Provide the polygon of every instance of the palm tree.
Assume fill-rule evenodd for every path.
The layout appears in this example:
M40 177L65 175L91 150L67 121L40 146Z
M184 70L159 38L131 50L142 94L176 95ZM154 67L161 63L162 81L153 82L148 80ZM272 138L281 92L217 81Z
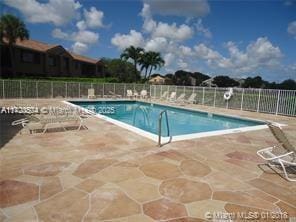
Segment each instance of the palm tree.
M135 48L134 46L130 46L130 47L125 49L121 55L120 58L126 60L131 59L133 60L134 68L134 73L136 79L137 73L137 66L141 58L144 51L144 49L139 47Z
M30 38L29 37L29 32L26 27L26 26L23 21L22 21L17 17L13 15L9 14L6 14L0 17L0 40L2 44L5 38L6 42L7 41L9 49L10 55L10 59L12 67L13 74L15 75L15 57L13 49L13 45L17 40L18 39L22 40Z
M150 65L150 69L148 79L150 78L152 70L154 69L158 69L162 67L163 65L164 67L165 62L161 56L162 55L158 52L155 52L151 51L147 53L148 55Z
M141 70L142 72L145 68L145 70L144 80L146 80L149 67L150 67L151 61L151 52L144 52L141 57L139 61L139 62L141 65Z

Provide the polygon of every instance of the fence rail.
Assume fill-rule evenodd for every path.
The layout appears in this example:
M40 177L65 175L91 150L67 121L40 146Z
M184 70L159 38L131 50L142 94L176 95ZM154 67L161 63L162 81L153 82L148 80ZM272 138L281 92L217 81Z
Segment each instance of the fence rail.
M128 89L139 91L144 89L147 90L151 97L158 99L167 91L169 96L171 92L177 92L177 97L183 93L185 94L185 99L189 97L193 93L197 94L195 103L203 105L226 108L229 109L235 109L252 111L291 116L296 116L296 90L255 89L245 88L234 88L232 97L229 101L225 101L223 97L228 88L218 88L185 86L163 85L132 84L118 83L98 83L76 82L39 81L25 80L0 80L0 98L4 99L17 98L15 99L30 98L87 98L89 88L94 88L96 96L103 97L110 94L110 92L125 97Z

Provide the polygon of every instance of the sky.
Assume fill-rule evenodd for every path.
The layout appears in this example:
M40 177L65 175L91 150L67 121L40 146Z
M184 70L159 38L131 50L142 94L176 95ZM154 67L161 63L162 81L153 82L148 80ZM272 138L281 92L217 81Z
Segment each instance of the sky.
M1 14L10 13L22 18L30 32L30 38L44 42L63 45L67 49L76 53L98 59L103 57L118 58L123 50L131 45L143 48L147 51L156 51L160 52L165 61L165 66L155 71L162 74L171 73L181 69L193 72L202 72L211 76L220 75L227 75L238 78L260 75L266 80L279 82L288 78L296 79L296 0L236 1L176 0L41 0L0 0Z

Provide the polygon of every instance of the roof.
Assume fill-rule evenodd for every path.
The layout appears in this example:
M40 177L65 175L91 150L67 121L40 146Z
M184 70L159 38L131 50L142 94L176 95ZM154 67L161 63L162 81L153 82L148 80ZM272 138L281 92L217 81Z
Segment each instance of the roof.
M76 54L72 52L69 52L75 60L77 60L82 61L90 63L96 63L100 61L98 60L96 60L91 58Z
M42 52L44 52L44 53L50 49L60 46L61 45L58 45L50 44L34 40L28 39L22 40L18 39L15 44L16 46L30 49ZM91 63L95 63L95 64L99 62L99 60L97 60L87 57L70 52L69 51L65 49L74 59L85 62ZM4 39L4 42L7 43L7 40Z
M57 45L49 44L33 40L22 40L18 39L15 44L16 45L20 47L28 48L39 51L44 52L50 49L59 46ZM3 41L7 43L5 40Z

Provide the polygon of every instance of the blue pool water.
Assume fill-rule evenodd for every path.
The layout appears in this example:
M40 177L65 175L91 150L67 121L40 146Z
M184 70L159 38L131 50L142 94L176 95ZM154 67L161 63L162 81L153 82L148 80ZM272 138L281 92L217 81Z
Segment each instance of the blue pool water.
M206 113L206 112L195 111L150 103L134 101L105 101L83 102L71 101L71 103L91 110L114 119L128 124L154 134L158 134L158 123L159 115L162 110L167 110L170 130L170 136L175 136L212 131L238 128L252 126L262 125L265 123L262 122L231 117ZM162 136L166 136L167 132L165 120L165 115L162 121Z

